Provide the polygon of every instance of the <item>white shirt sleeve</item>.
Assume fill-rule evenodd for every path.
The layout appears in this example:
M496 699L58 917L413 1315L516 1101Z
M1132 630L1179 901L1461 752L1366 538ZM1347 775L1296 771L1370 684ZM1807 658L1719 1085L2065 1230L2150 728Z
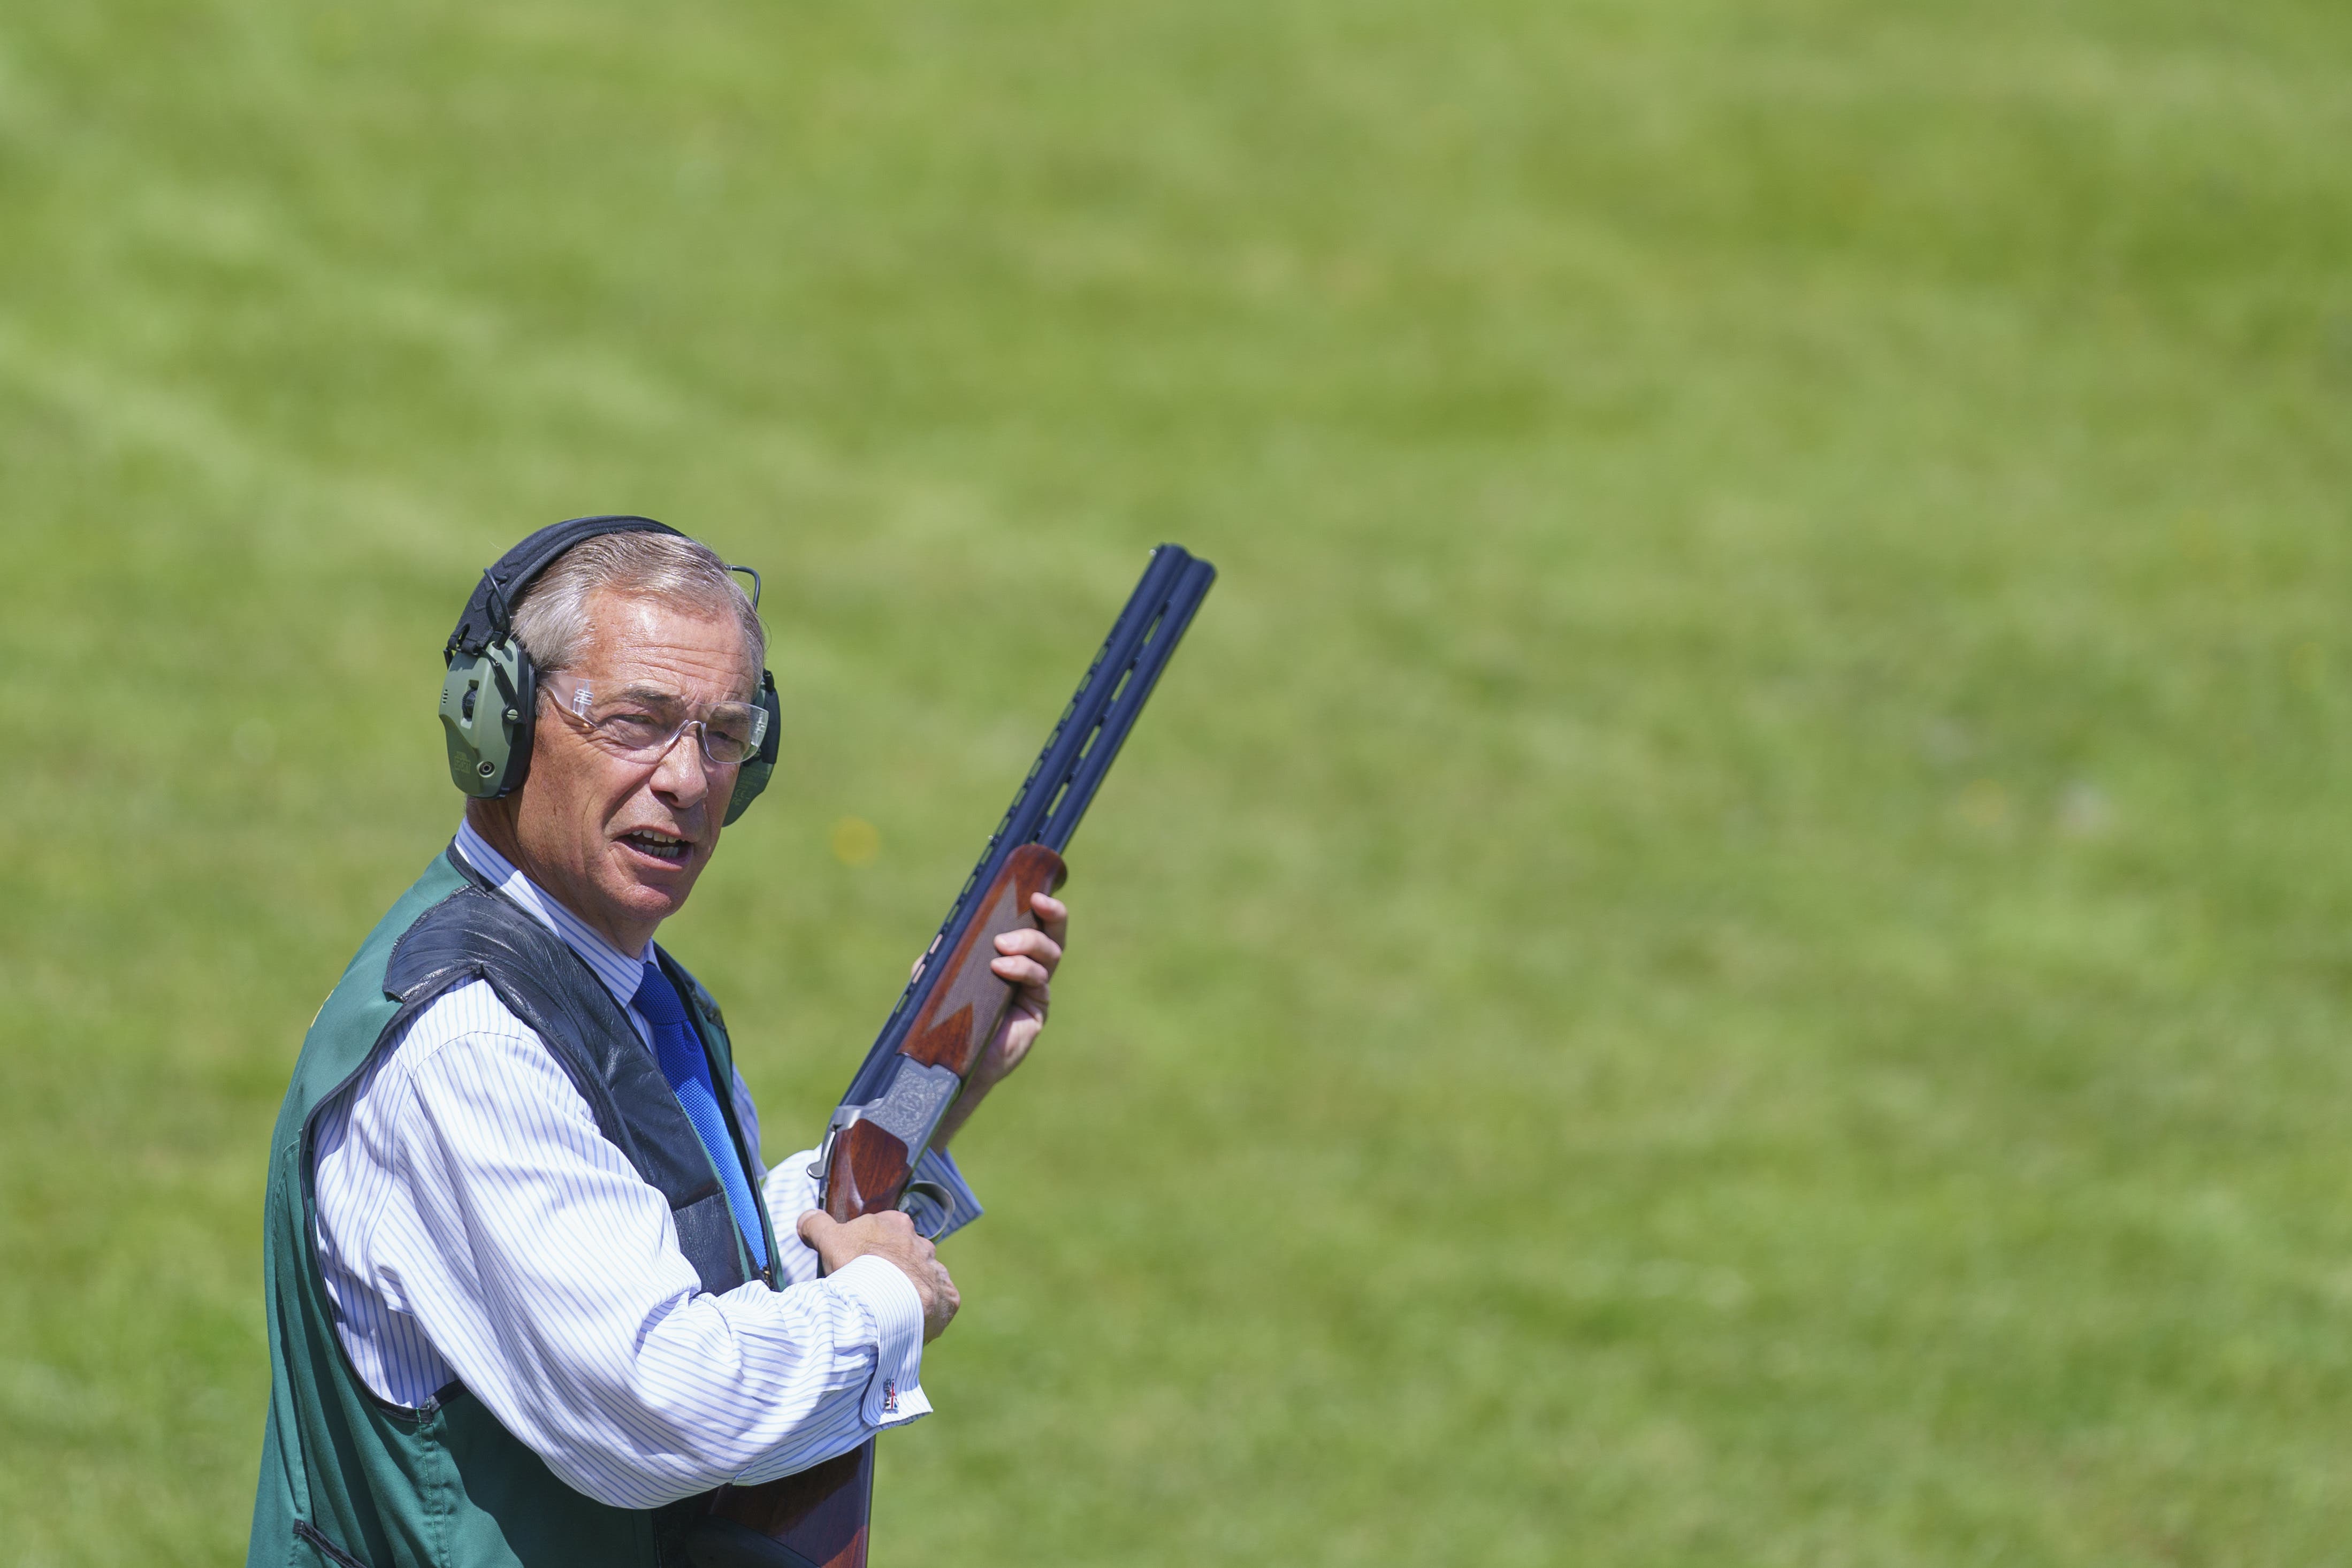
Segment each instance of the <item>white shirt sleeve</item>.
M571 1486L611 1506L646 1509L724 1483L770 1480L854 1448L878 1427L912 1419L930 1408L919 1384L923 1322L914 1286L888 1261L862 1257L828 1279L708 1295L679 1249L667 1203L597 1131L590 1108L543 1044L478 981L436 1002L354 1092L355 1103L321 1124L318 1217L322 1261L344 1339L413 1329L425 1361L441 1363Z

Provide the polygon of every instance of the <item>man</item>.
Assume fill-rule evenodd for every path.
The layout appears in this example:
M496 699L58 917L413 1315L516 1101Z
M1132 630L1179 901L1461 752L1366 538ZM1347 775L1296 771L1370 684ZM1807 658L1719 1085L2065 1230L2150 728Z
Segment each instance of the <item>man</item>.
M443 705L455 776L470 795L457 838L366 940L308 1033L271 1147L266 1278L274 1382L248 1564L647 1565L677 1561L678 1539L711 1490L805 1469L929 1408L919 1384L921 1349L954 1316L959 1298L931 1244L895 1211L839 1224L814 1209L809 1153L763 1166L758 1122L716 1004L652 938L686 901L730 821L764 785L777 715L758 616L723 562L705 548L645 518L578 518L532 536L490 570L453 637ZM945 1148L971 1108L1025 1055L1043 1024L1067 911L1040 894L1037 928L999 937L995 972L1022 989L919 1174L953 1197L949 1229L979 1212ZM797 1216L794 1232L780 1239L770 1216Z

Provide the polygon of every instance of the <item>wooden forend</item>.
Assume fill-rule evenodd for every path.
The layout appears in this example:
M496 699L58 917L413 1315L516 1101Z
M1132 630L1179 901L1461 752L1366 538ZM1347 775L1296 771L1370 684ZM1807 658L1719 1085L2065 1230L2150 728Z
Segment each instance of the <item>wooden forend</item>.
M981 910L946 960L946 981L934 989L908 1034L900 1053L925 1065L943 1066L961 1076L971 1072L1009 1005L1014 989L992 972L996 936L1024 926L1037 927L1030 899L1035 894L1055 892L1067 874L1061 856L1042 845L1031 843L1015 850L982 900Z

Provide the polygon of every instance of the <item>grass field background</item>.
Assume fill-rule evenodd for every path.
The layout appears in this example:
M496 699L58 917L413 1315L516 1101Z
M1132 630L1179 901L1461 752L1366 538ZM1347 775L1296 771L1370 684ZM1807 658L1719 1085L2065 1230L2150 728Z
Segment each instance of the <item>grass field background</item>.
M1153 542L1181 539L1224 575L1074 851L1075 946L1043 1056L966 1140L990 1218L949 1249L968 1305L925 1369L940 1414L883 1446L877 1564L2286 1564L2340 1561L2352 1532L2352 9L2283 0L1054 3L310 5L94 0L0 16L0 622L11 746L0 864L0 1562L233 1564L243 1550L266 1387L257 1246L264 1141L299 1034L361 935L455 824L433 714L440 640L478 570L527 528L584 510L649 511L763 569L787 716L784 768L667 937L727 1004L777 1155L814 1131ZM844 818L879 831L865 864L833 852Z

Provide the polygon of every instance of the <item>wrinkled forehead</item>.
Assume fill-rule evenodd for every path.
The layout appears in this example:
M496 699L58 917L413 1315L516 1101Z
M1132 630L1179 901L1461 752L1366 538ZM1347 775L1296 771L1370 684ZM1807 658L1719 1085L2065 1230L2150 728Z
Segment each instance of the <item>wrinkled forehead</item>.
M633 689L702 703L754 697L760 673L751 665L751 653L734 614L677 605L663 600L606 592L592 596L586 607L590 632L572 673L602 692Z

